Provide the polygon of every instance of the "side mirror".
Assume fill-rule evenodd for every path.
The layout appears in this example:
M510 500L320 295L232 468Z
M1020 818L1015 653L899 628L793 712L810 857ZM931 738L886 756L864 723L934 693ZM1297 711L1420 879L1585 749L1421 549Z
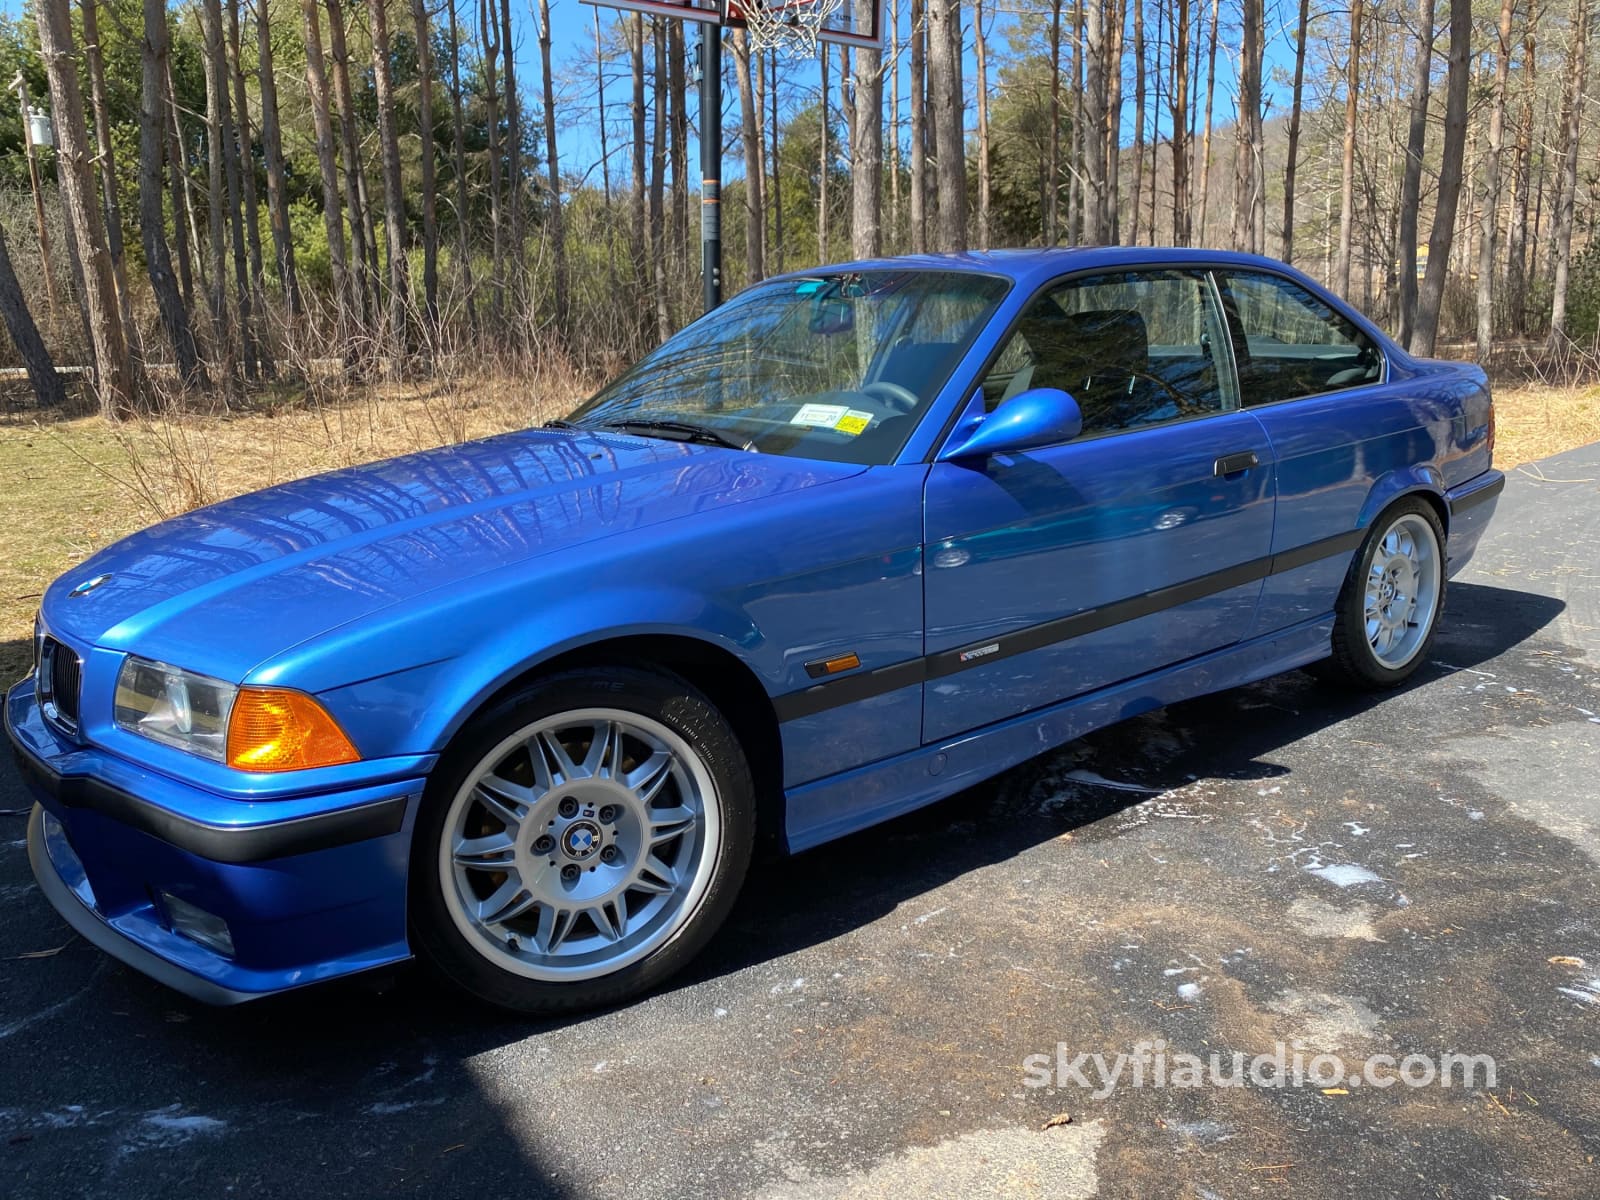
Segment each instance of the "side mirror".
M1077 402L1065 391L1052 388L1034 388L1022 392L1006 401L963 436L959 435L939 456L941 462L985 457L999 453L1015 453L1068 441L1078 436L1082 429L1082 416Z

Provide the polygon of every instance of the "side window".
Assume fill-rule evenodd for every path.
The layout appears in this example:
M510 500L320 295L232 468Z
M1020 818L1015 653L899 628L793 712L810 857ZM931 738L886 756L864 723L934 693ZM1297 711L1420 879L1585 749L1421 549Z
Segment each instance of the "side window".
M1382 375L1382 357L1370 339L1346 318L1299 285L1279 276L1231 271L1219 276L1236 329L1234 343L1242 402L1248 406L1342 390L1378 381Z
M1228 381L1217 359L1224 332L1204 274L1184 271L1155 270L1111 273L1072 280L1036 299L1018 320L1016 333L1002 350L984 386L988 407L1029 388L1056 387L1073 395L1083 414L1085 436L1217 413L1230 406L1224 389Z

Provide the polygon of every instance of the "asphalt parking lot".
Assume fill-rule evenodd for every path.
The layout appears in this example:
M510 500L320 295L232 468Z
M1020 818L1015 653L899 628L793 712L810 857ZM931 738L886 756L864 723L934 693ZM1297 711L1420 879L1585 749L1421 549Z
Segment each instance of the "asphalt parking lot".
M1600 1187L1600 481L1600 445L1514 471L1478 559L1453 586L1431 659L1408 689L1381 699L1331 691L1301 672L1157 713L1096 735L911 817L759 871L712 952L669 990L628 1008L551 1025L505 1020L435 991L411 972L222 1011L199 1007L127 970L72 935L31 883L20 815L0 817L0 1191L11 1197L295 1194L568 1197L1178 1196L1593 1197ZM1356 1063L1372 1055L1492 1055L1494 1086L1131 1087L1026 1087L1026 1055L1118 1054L1157 1038L1169 1053L1271 1053L1278 1042ZM0 808L26 803L7 755L0 769Z

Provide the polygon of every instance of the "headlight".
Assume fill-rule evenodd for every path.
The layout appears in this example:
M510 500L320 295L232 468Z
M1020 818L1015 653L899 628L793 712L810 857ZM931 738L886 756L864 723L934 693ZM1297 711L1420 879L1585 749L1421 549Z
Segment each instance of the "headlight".
M292 771L358 761L359 755L336 721L312 695L288 689L234 685L154 661L129 656L119 671L113 715L119 727L241 770L257 772Z
M130 656L124 663L118 676L114 704L114 719L118 726L154 740L222 763L226 758L226 732L237 689L231 684L150 660Z

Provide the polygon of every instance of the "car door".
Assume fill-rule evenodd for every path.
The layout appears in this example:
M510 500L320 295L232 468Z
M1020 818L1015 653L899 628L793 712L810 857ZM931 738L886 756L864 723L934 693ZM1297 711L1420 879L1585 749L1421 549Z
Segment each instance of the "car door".
M1260 420L1273 450L1277 498L1273 549L1276 570L1265 584L1255 631L1265 635L1331 612L1351 559L1361 540L1360 517L1377 479L1429 461L1435 450L1429 426L1448 426L1452 413L1447 404L1418 394L1409 383L1388 379L1385 358L1377 343L1346 315L1294 279L1261 269L1220 269L1215 277L1232 338L1242 406Z
M933 464L926 483L924 573L928 675L924 703L924 741L935 741L1205 654L1243 638L1253 623L1273 526L1273 473L1266 435L1254 415L1240 410L1217 292L1205 272L1150 268L1073 277L1048 288L1027 305L989 372L965 419L1030 387L1058 387L1075 396L1084 415L1083 434L1067 443L1019 454Z

